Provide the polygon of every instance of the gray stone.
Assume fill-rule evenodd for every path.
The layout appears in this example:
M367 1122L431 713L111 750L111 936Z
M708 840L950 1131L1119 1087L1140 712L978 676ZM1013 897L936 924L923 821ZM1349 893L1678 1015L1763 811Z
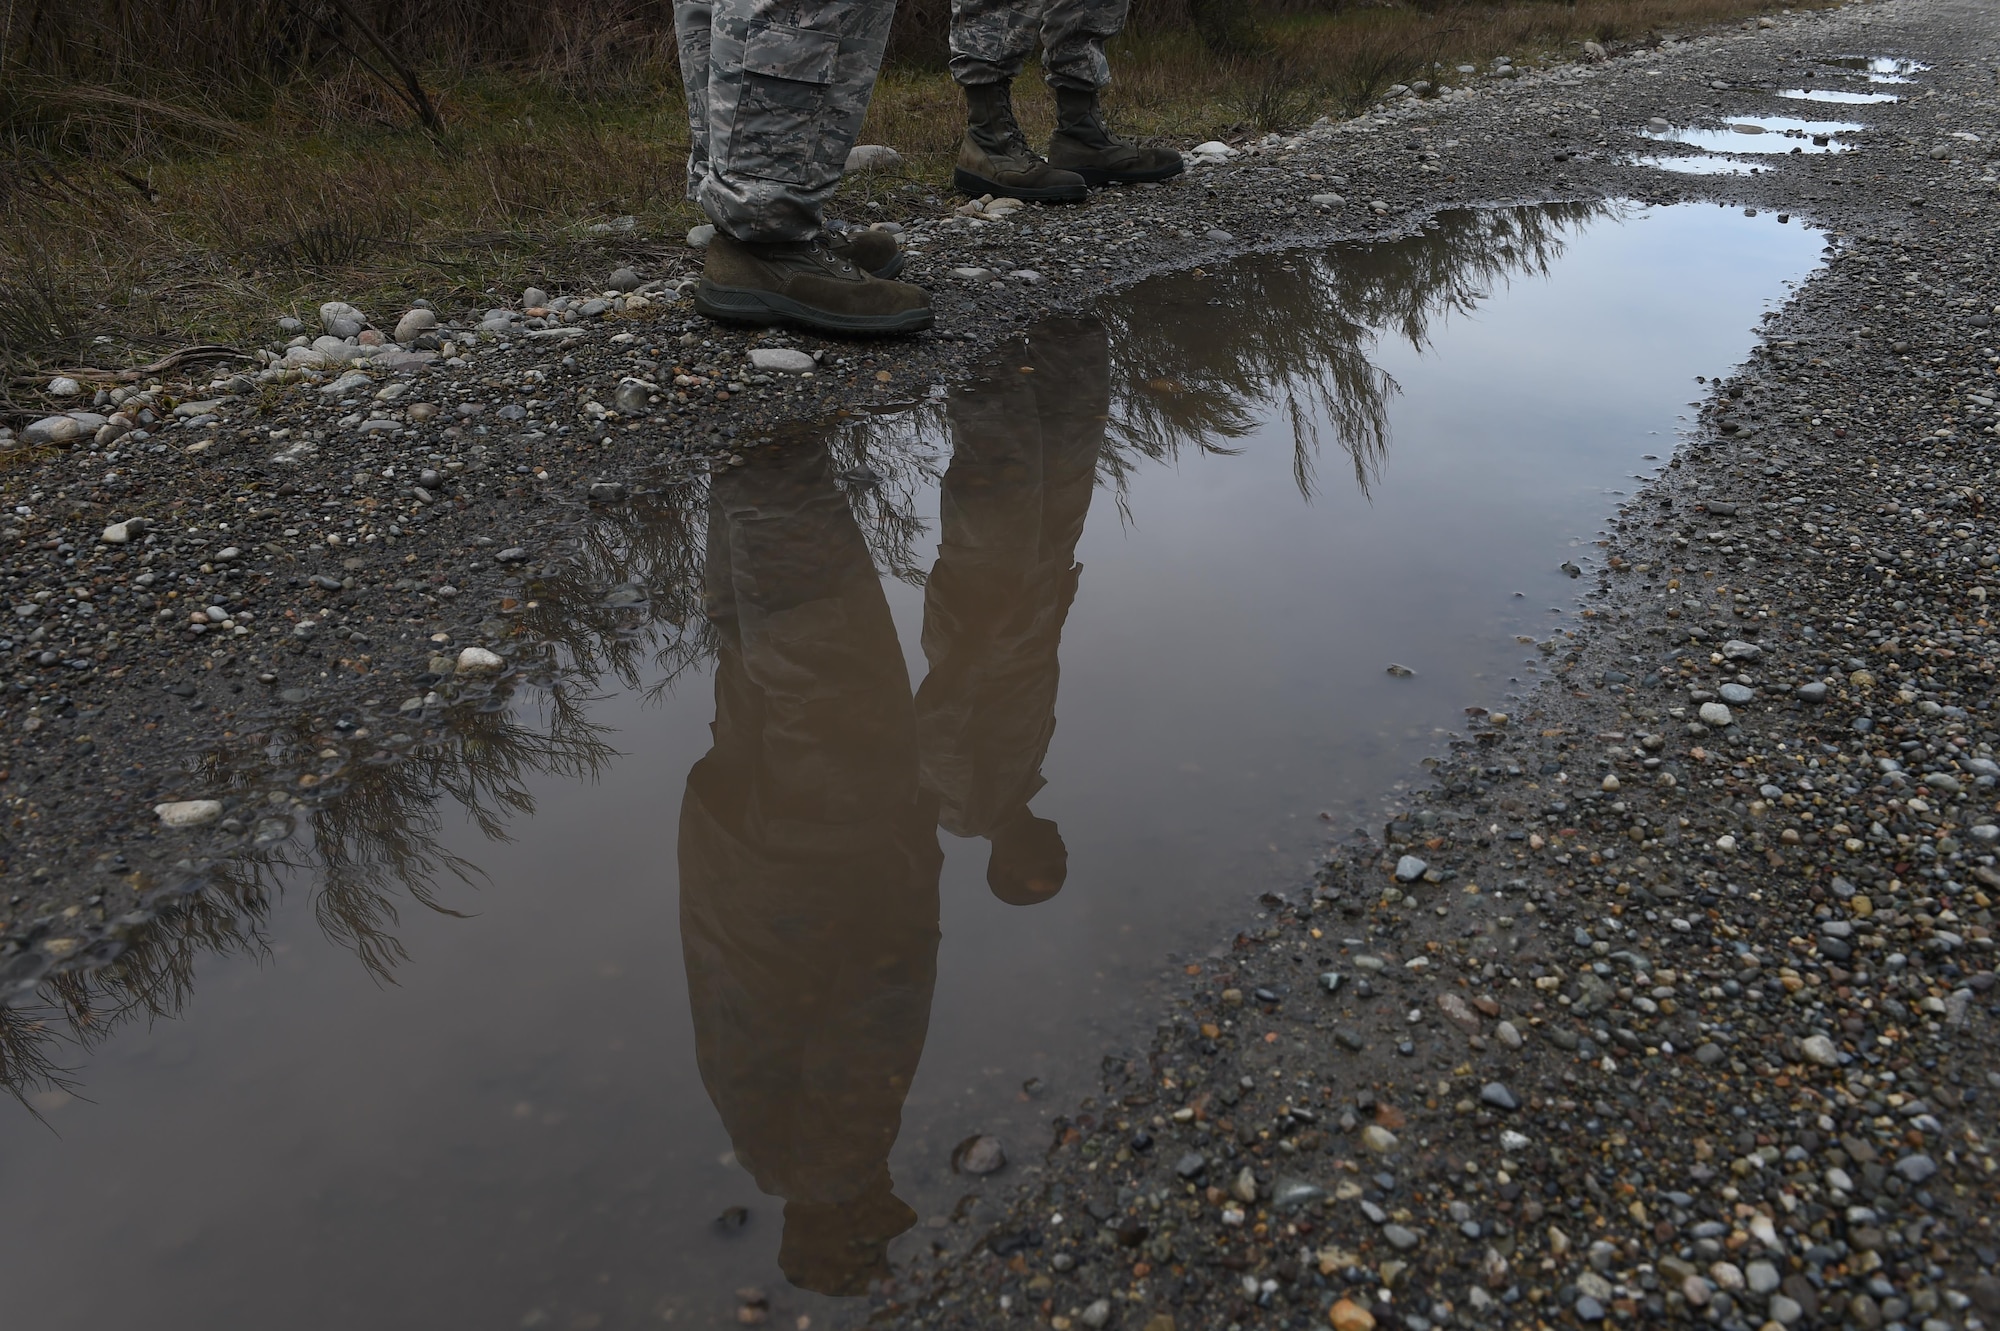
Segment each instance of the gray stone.
M621 381L613 395L614 406L621 414L634 415L643 412L648 407L651 391L645 383L635 379L628 378Z
M748 355L753 367L761 372L796 374L803 373L816 369L817 364L809 353L793 348L753 348Z
M1109 1322L1112 1310L1112 1304L1108 1298L1099 1298L1087 1306L1079 1316L1079 1320L1092 1331L1098 1331Z
M1235 238L1231 232L1218 228L1211 227L1206 231L1205 238L1211 242L1221 244L1232 242Z
M586 318L592 318L600 316L611 308L611 302L601 297L597 297L587 301L577 310L580 316Z
M1414 855L1405 855L1400 857L1395 867L1394 875L1397 880L1403 882L1411 882L1420 879L1429 867L1426 861Z
M1756 659L1762 655L1762 648L1756 644L1741 640L1732 640L1723 643L1722 652L1725 659L1747 661Z
M224 811L220 801L203 799L163 803L154 807L154 811L164 827L180 829L201 826L219 819Z
M1921 1184L1927 1181L1937 1173L1938 1165L1928 1154L1914 1153L1898 1159L1894 1166L1895 1172L1908 1182L1914 1184Z
M1002 1169L1007 1161L1002 1143L994 1136L981 1134L963 1143L954 1154L954 1166L957 1172L978 1176L990 1175Z
M367 327L367 316L351 305L338 301L329 301L319 307L320 322L327 335L341 339L356 337Z
M20 436L21 442L26 445L62 444L71 443L80 438L84 432L80 424L69 416L50 416L32 422L22 429Z
M1717 702L1702 703L1699 709L1699 716L1702 723L1715 728L1723 728L1733 724L1733 716L1728 706Z
M1518 1098L1506 1087L1498 1082L1488 1082L1481 1088L1480 1097L1482 1102L1509 1112L1519 1109L1520 1104Z
M1726 1056L1724 1050L1719 1046L1713 1043L1704 1043L1695 1050L1695 1059L1704 1066L1713 1066L1723 1060Z
M690 248L699 249L706 248L716 235L715 225L703 223L692 228L686 233L686 243Z
M414 308L402 315L394 329L394 340L400 343L410 342L428 332L434 331L440 326L435 313L430 309Z
M1822 681L1813 681L1799 687L1794 692L1794 696L1807 703L1819 703L1824 701L1828 695L1828 686Z
M1345 202L1343 196L1333 193L1323 193L1311 195L1308 201L1317 206L1329 208L1339 206Z
M1790 1326L1800 1321L1804 1314L1804 1309L1798 1301L1781 1293L1772 1295L1767 1309L1772 1319L1786 1326Z
M522 304L524 309L539 309L548 307L551 298L545 290L537 287L529 287L524 290L522 297Z
M1724 703L1736 705L1744 705L1753 701L1756 695L1754 691L1746 686L1734 682L1722 684L1717 691Z
M1607 1313L1601 1301L1589 1295L1583 1295L1577 1299L1573 1309L1580 1320L1586 1322L1602 1321ZM1502 74L1508 74L1512 71L1497 71Z
M1399 1251L1408 1251L1419 1245L1421 1238L1416 1232L1404 1226L1394 1223L1383 1226L1381 1232L1384 1238Z
M331 382L321 387L319 391L322 397L335 398L352 394L373 387L373 380L369 375L356 369L343 374Z
M606 289L626 293L634 291L642 284L641 279L634 269L628 266L623 266L613 271L606 282Z
M1830 1038L1823 1034L1814 1034L1801 1041L1801 1051L1810 1062L1823 1067L1837 1067L1840 1063L1840 1056L1838 1048Z
M1175 1173L1183 1179L1193 1179L1205 1170L1207 1163L1205 1156L1198 1152L1191 1151L1182 1155L1175 1164Z
M1274 1210L1284 1211L1294 1209L1324 1198L1328 1194L1324 1188L1311 1182L1293 1177L1280 1177L1272 1184L1271 1203Z
M1744 1269L1746 1287L1754 1294L1761 1296L1768 1296L1779 1288L1780 1276L1775 1266L1767 1260L1756 1260L1748 1263Z
M866 170L891 171L899 170L903 163L902 155L894 148L884 145L862 144L851 148L845 161L845 171L850 172Z

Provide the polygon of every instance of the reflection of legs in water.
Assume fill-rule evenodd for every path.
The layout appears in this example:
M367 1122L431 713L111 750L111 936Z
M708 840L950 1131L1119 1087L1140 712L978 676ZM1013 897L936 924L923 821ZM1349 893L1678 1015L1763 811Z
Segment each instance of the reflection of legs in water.
M743 1163L764 1191L786 1199L781 1267L796 1284L827 1294L856 1295L886 1270L886 1244L916 1217L894 1194L886 1163L924 1042L935 975L939 856L933 805L918 793L910 687L881 588L845 499L831 483L822 450L740 468L715 483L705 587L707 611L720 636L714 747L690 774L680 833L682 935L701 1075Z
M927 585L923 645L930 669L916 699L924 784L940 799L940 824L953 834L991 839L988 881L996 896L1013 904L1033 904L1056 894L1066 873L1066 850L1054 824L1029 814L1027 803L1044 782L1040 770L1054 730L1060 636L1078 580L1074 556L1091 499L1108 401L1108 355L1102 326L1094 320L1061 320L1042 325L993 383L955 393L948 406L954 454L943 483L941 554Z

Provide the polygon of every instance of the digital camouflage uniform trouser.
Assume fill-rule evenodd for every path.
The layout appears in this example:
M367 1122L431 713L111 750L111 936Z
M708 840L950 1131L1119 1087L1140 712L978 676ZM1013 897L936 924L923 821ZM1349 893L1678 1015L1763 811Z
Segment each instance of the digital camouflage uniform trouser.
M889 34L895 0L675 0L675 23L690 123L688 192L720 230L744 242L808 240L820 233L823 207L841 179L847 154L862 126Z
M951 74L962 85L1011 82L1020 72L1040 36L1046 82L1053 88L1080 91L1096 91L1111 82L1103 44L1123 30L1129 9L1129 0L953 0L949 45Z

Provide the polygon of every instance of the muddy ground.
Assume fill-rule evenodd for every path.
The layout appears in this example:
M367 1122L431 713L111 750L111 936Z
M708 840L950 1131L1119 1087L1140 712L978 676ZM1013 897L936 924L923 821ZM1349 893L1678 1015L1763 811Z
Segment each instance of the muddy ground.
M943 1230L919 1230L875 1314L895 1324L1145 1326L1562 1324L1593 1321L1968 1327L1999 1317L1991 1044L1995 645L1984 611L1996 553L1987 502L1996 398L1992 227L2000 14L1973 4L1895 2L1798 15L1518 77L1479 77L1475 93L1257 144L1174 182L983 222L917 185L901 223L941 314L934 334L876 345L712 329L672 297L694 254L646 271L651 307L579 317L568 336L445 335L464 362L371 372L368 384L230 382L253 364L158 377L146 439L38 448L7 472L0 554L14 614L5 677L6 903L0 981L15 990L148 939L159 916L296 849L294 832L401 767L446 772L512 690L619 636L615 590L590 583L626 506L686 503L706 470L789 422L918 399L1017 328L1140 277L1257 248L1403 233L1442 208L1559 199L1719 200L1827 227L1828 265L1770 320L1760 352L1717 390L1664 479L1625 504L1588 577L1586 625L1558 656L1563 672L1518 716L1476 716L1405 817L1335 849L1318 881L1267 907L1224 960L1196 962L1150 1045L1063 1119L1045 1161L1027 1149ZM1867 121L1852 153L1779 156L1758 176L1686 176L1631 165L1649 118L1707 127L1746 113ZM813 378L751 373L746 352L777 344L820 355ZM1816 106L1771 95L1796 86L1899 93L1898 104ZM1908 56L1931 68L1878 88L1835 57ZM165 827L154 806L213 798L224 806L192 828ZM495 668L459 671L466 647L491 649ZM658 389L617 407L623 376Z

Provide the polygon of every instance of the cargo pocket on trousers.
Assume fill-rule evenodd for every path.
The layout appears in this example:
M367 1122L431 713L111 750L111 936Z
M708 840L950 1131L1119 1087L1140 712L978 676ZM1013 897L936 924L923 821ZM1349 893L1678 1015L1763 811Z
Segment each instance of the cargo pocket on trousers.
M814 172L814 159L829 88L833 80L839 46L838 34L775 24L757 24L746 34L743 61L744 84L731 133L729 171L740 175L804 184Z

